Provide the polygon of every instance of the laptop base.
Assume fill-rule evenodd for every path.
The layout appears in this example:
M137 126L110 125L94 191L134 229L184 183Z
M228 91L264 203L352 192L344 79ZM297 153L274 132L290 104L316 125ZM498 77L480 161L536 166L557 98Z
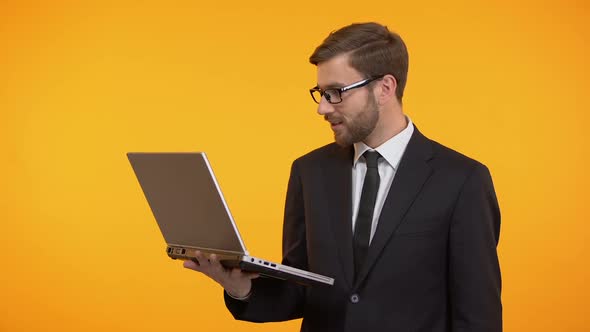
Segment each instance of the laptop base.
M232 253L212 251L205 249L188 248L177 246L168 246L166 250L169 257L173 259L188 260L196 261L196 252L199 251L208 254L216 254L221 264L227 268L238 268L244 271L258 273L265 276L283 280L293 281L306 286L317 285L333 285L334 279L310 272L264 260L259 258Z

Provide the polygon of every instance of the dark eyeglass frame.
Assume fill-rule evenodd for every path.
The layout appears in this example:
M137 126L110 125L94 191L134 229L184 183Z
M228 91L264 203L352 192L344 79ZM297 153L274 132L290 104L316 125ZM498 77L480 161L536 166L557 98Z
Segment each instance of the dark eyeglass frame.
M354 89L363 87L376 80L383 78L385 75L378 76L369 78L353 83L347 86L341 88L337 88L321 89L317 86L309 90L311 96L314 101L319 104L321 100L316 100L315 95L314 97L314 92L319 92L321 97L325 97L327 101L331 104L337 104L343 101L342 97L342 93ZM330 96L333 93L337 94L339 101L333 102ZM328 92L328 94L325 93Z

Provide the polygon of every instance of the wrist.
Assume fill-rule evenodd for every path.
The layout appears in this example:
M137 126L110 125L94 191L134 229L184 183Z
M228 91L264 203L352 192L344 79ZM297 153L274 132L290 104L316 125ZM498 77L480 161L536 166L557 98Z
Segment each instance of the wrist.
M225 290L228 296L234 299L242 301L245 301L249 299L251 295L251 289L243 295L237 292L235 293Z

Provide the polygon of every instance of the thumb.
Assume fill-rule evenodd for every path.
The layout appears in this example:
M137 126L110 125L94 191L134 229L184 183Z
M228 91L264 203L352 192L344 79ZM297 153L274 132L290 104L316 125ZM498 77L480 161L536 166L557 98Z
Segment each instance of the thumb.
M252 280L253 279L255 279L261 276L260 275L259 273L244 272L244 273L246 276L248 278Z

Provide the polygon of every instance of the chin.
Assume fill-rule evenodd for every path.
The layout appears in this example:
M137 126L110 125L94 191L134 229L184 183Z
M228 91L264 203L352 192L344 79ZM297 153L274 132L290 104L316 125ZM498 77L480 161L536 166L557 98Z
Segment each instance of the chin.
M347 147L353 144L354 143L350 141L350 139L339 137L338 137L335 135L334 137L335 143L343 147Z

